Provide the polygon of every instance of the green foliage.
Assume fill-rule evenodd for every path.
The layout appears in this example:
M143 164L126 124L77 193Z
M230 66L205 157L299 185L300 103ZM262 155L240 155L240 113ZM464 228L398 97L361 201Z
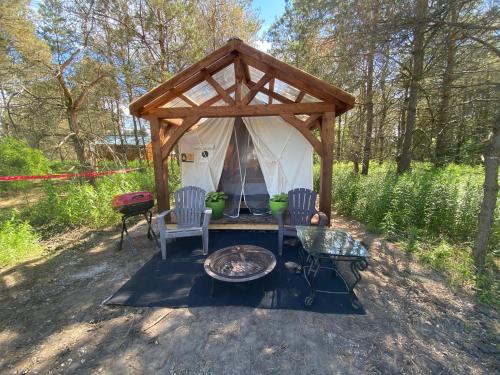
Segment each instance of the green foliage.
M169 178L168 183L169 187L169 191L172 197L173 197L173 192L177 190L181 187L181 182L180 165L176 162L172 160L171 160L169 164Z
M436 168L426 163L415 163L411 171L400 176L395 173L395 164L387 163L380 165L372 164L368 177L352 173L352 165L348 163L336 163L334 167L332 192L334 208L341 214L352 216L368 225L373 229L378 229L397 236L406 237L411 230L417 229L432 237L443 236L453 242L473 241L477 224L477 218L482 197L482 183L484 176L481 167L475 167L451 164L443 168ZM493 232L497 232L500 225L498 213ZM498 243L500 237L493 235L492 242Z
M154 191L154 180L153 173L150 169L124 174L118 174L97 178L94 186L87 182L72 181L58 182L48 182L44 185L45 197L36 204L30 211L28 215L30 220L35 226L61 229L70 226L85 226L93 228L100 228L119 223L120 219L120 214L113 210L111 204L113 196L127 192L145 190Z
M341 214L351 216L368 225L370 229L383 231L389 240L402 241L409 252L422 262L444 274L452 286L477 289L480 301L498 306L499 283L494 274L496 269L495 260L499 256L494 250L500 248L500 201L498 205L490 241L491 250L486 273L480 275L476 274L472 254L472 245L476 232L478 214L482 198L482 185L484 173L481 167L451 164L442 168L437 168L425 163L414 163L410 172L398 176L395 172L395 164L387 163L379 165L372 163L368 176L353 174L351 163L338 163L334 165L332 193L334 208Z
M27 221L23 221L15 211L12 211L0 218L0 267L11 265L30 257L31 257L41 254L43 249L39 242L39 238L35 231Z
M2 137L0 140L0 175L30 175L45 174L50 171L50 163L40 150L29 147L26 142L18 140L12 137ZM14 191L28 187L33 185L31 181L12 181L0 183L0 192L10 191Z
M205 202L217 202L225 200L227 200L228 197L226 196L224 192L210 192L206 194Z
M288 195L285 193L281 193L279 194L273 195L270 199L271 202L288 202Z

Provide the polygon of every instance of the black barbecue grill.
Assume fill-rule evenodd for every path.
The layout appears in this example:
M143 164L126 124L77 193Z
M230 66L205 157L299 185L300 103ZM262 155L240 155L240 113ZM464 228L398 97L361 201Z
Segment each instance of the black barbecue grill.
M150 240L157 237L152 228L152 209L154 205L154 198L152 193L147 191L142 191L140 192L136 192L118 195L113 198L112 203L113 208L123 214L122 219L122 226L121 237L119 246L119 250L121 250L123 245L124 233L130 237L127 228L126 221L128 218L141 215L144 216L148 224L148 229L147 236Z

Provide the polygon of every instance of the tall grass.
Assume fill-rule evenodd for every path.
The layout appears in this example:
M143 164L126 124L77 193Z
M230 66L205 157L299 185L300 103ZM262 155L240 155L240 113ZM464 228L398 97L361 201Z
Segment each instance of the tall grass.
M0 219L0 268L23 260L41 254L43 249L39 241L39 237L31 225L26 221L21 220L19 216L14 210L3 215Z
M94 186L88 182L75 181L55 182L48 182L44 184L44 197L33 207L26 214L32 224L37 227L49 227L53 229L63 229L70 226L86 226L92 228L100 228L119 223L121 217L111 206L113 196L127 192L145 190L154 191L154 178L151 169L124 174L119 174L96 178Z
M495 259L500 255L500 201L498 205L490 241L489 274L480 276L475 273L472 257L472 246L476 232L478 215L482 198L482 186L484 175L481 167L451 164L443 168L436 168L426 163L414 163L410 172L400 176L396 174L395 163L371 164L369 174L365 176L354 174L350 163L335 163L333 170L332 200L334 208L339 214L351 216L364 223L372 230L385 233L389 239L401 241L418 259L445 274L452 285L480 289L480 297L488 302L498 301L498 283L493 275L496 271ZM315 185L317 178L318 171L315 170Z
M76 180L61 182L47 182L44 186L44 196L30 211L27 216L32 224L37 227L49 227L53 229L60 230L70 226L84 226L96 229L118 224L122 216L111 207L112 198L116 195L129 192L146 190L155 193L154 175L153 170L148 167L131 173L123 174L118 174L97 178L93 184ZM179 166L175 163L169 163L169 185L170 193L179 188L180 182Z
M23 175L31 175L44 174L50 172L50 163L40 150L29 147L25 141L18 140L12 137L6 136L0 138L0 176ZM0 183L0 194L5 193L17 192L30 187L32 183L31 181L11 181Z
M368 176L352 174L352 166L348 163L338 163L334 165L332 196L334 208L341 214L351 216L365 223L372 229L385 231L398 236L406 236L409 231L417 229L430 236L442 237L453 242L465 242L474 240L482 194L483 172L481 168L454 164L439 169L425 163L415 163L411 171L401 176L397 175L393 164L372 165ZM491 243L498 243L500 239L500 209L497 214Z

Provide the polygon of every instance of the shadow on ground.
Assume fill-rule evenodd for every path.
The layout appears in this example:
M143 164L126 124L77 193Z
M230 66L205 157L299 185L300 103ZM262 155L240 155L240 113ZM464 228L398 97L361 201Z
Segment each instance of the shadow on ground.
M135 239L136 251L127 242L123 251L116 251L119 231L90 232L86 230L72 231L52 240L62 249L42 258L31 260L9 269L0 270L0 348L0 373L87 373L257 374L281 373L304 374L341 373L345 374L430 373L454 374L461 373L492 374L498 370L495 360L498 354L494 342L498 329L497 317L494 312L476 306L469 299L453 294L434 273L420 268L394 246L369 233L356 222L336 217L333 226L346 229L369 246L373 256L370 266L356 292L366 309L367 315L331 315L301 311L265 310L241 307L203 307L187 309L106 307L100 304L135 273L155 252L153 244L146 239L144 222L130 230Z

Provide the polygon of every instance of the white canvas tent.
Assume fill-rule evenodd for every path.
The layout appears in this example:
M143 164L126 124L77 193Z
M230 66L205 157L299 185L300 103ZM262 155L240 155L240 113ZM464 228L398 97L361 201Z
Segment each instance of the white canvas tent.
M228 43L160 85L146 93L129 105L130 113L150 121L158 210L164 211L170 207L167 159L173 148L178 143L187 160L182 167L182 180L184 185L191 184L199 186L208 191L216 190L224 180L225 163L229 151L235 157L233 146L238 148L237 156L240 161L237 168L240 179L245 179L249 167L257 164L267 193L271 195L287 191L296 186L312 188L312 151L316 152L320 158L320 209L329 216L331 209L331 189L335 116L344 113L353 107L355 97L332 85L256 49L237 39L231 39ZM249 183L239 182L245 196L251 193ZM248 139L248 145L241 141L241 137ZM232 141L239 134L240 141Z
M235 157L238 168L233 169L233 173L239 174L238 179L240 183L230 187L225 192L238 201L228 205L229 216L238 216L239 201L242 197L252 213L259 214L263 213L262 207L257 207L246 198L255 194L262 194L262 187L266 194L270 196L301 187L312 189L313 183L312 169L313 161L313 149L309 142L294 128L277 116L270 117L243 117L239 126L244 126L250 137L253 147L248 147L248 143L238 138L238 133L235 128L235 118L223 118L205 119L191 131L183 135L179 141L179 151L184 157L181 166L182 186L192 185L200 187L208 192L218 190L225 162L227 157ZM266 185L251 182L247 174L247 169L249 153L255 154ZM228 155L228 148L232 135L236 140L236 149Z

